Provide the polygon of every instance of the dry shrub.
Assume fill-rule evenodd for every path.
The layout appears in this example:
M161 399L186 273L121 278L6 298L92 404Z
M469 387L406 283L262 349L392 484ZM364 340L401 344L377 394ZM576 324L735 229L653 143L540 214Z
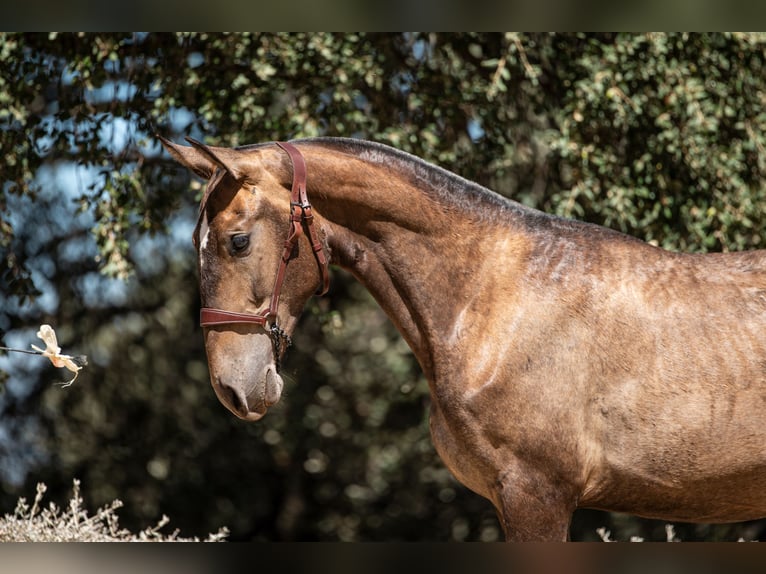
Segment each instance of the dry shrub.
M116 510L122 507L122 501L116 500L101 508L91 517L83 506L83 500L80 494L80 482L74 479L72 496L66 509L59 508L55 503L51 502L43 508L43 499L47 488L45 484L39 483L34 501L30 507L25 498L20 498L13 514L8 514L0 520L0 542L201 542L198 538L181 538L177 529L169 534L160 532L170 521L166 515L153 527L149 527L136 534L119 527ZM221 527L217 533L209 534L205 542L223 542L229 533L227 528Z

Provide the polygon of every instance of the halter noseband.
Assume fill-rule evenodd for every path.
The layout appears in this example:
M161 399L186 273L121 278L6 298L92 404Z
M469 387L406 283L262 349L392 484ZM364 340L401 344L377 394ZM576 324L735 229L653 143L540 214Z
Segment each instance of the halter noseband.
M291 343L290 337L277 325L277 315L280 296L285 277L287 265L293 257L299 239L304 233L304 226L310 241L321 274L321 285L315 294L324 295L329 287L328 260L314 227L312 209L306 192L306 166L304 158L298 149L291 144L283 142L274 142L289 155L293 168L293 175L290 208L290 230L286 240L278 268L270 301L268 306L256 314L240 313L205 307L200 310L200 326L207 327L234 324L259 324L271 334L277 371L279 370L280 350L283 343L288 347Z

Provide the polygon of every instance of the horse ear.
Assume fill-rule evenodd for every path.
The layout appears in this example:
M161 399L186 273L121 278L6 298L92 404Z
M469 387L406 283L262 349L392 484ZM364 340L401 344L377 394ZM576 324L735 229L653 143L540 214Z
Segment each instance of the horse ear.
M157 135L162 144L174 159L204 179L210 179L217 164L210 159L209 155L203 153L194 147L177 145L159 135Z
M210 179L216 168L221 168L231 175L235 180L241 182L251 176L257 164L253 163L252 155L237 149L209 146L189 137L184 138L192 145L188 146L177 145L158 135L161 142L175 160L187 167L204 179Z
M193 148L211 161L215 165L223 169L227 172L232 175L235 180L239 181L243 179L243 173L239 166L237 151L232 149L215 147L206 145L190 137L184 138L190 143Z

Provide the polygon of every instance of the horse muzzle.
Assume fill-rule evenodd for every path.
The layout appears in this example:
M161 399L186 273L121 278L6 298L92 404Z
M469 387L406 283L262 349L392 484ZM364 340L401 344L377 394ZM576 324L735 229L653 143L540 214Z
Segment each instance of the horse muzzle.
M253 382L240 379L225 380L220 377L213 377L211 382L218 398L225 407L239 418L252 422L259 420L265 415L269 408L280 400L283 387L283 380L274 367L267 367L263 375Z

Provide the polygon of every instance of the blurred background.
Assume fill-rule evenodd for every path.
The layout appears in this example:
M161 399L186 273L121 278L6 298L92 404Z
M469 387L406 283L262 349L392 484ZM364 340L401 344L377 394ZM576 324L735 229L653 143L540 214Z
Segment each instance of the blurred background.
M409 349L369 295L344 272L334 269L330 295L310 301L285 362L286 386L282 401L258 424L240 422L220 405L210 387L198 319L196 264L191 235L202 184L162 152L155 133L180 142L185 135L223 146L323 135L366 138L401 148L540 210L605 225L675 251L721 251L760 248L766 224L766 34L384 33L61 33L0 33L0 143L3 167L0 200L0 345L28 350L41 323L54 326L64 353L88 355L89 364L70 388L55 385L69 376L38 357L0 352L0 514L12 512L19 496L33 497L36 482L46 482L49 498L65 505L76 477L91 509L121 498L120 524L138 530L167 514L183 536L204 536L227 525L231 540L386 541L500 540L502 535L490 503L457 484L436 455L428 435L428 387ZM597 529L606 528L614 539L666 540L665 523L594 511L577 511L572 527L573 540L600 540ZM675 525L676 536L684 540L766 539L765 521L735 525Z

